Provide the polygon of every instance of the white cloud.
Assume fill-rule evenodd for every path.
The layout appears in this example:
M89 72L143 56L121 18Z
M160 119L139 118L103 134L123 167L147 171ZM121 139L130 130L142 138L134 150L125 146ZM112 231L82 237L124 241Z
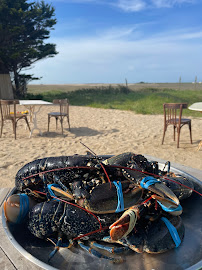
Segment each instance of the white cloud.
M156 40L156 42L160 41L167 42L178 42L182 41L187 42L195 42L195 40L201 40L202 38L202 31L198 31L198 29L193 29L189 28L187 29L178 29L174 31L168 31L164 33L159 33L152 37L150 37L150 41L152 40Z
M179 40L191 40L196 39L200 38L198 39L202 38L202 31L198 31L200 32L194 32L182 33L176 38Z
M138 12L142 11L146 9L165 8L171 8L175 6L184 4L188 3L190 4L194 4L199 0L54 0L54 2L72 3L75 4L93 4L111 6L118 8L125 12ZM46 0L52 2L53 4L53 0Z
M176 5L187 3L195 3L195 0L152 0L152 5L153 3L154 7L161 8L170 8Z
M51 42L56 43L59 54L53 58L37 62L34 69L28 72L38 76L43 76L42 80L34 83L56 84L75 83L121 83L127 78L129 83L142 81L153 82L157 81L166 82L173 81L173 77L177 80L181 74L183 80L191 81L194 77L201 69L202 56L201 53L202 31L195 31L191 29L184 29L173 32L169 32L153 36L149 36L136 40L125 38L127 36L134 35L133 27L129 27L127 32L126 28L119 32L115 29L109 29L108 33L112 31L116 34L111 39L106 36L106 31L96 37L87 38L62 38L52 39ZM128 33L125 37L124 33Z
M133 26L126 27L122 27L116 28L118 27L113 27L104 31L103 30L101 34L100 32L100 36L106 40L106 39L113 40L121 39L126 38L132 36L130 35L134 36L134 31L138 29L136 28L139 27L135 25Z
M163 8L171 8L177 5L188 3L192 4L196 3L196 0L152 0L148 1L144 0L118 0L114 5L119 8L126 12L138 12L146 9Z
M144 9L145 9L146 5L145 1L139 0L118 0L118 2L116 4L117 7L127 12L135 12L140 11Z

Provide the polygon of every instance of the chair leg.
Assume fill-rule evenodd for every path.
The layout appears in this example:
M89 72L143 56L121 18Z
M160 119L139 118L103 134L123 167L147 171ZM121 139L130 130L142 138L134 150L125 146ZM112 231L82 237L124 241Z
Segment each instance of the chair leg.
M2 120L1 125L1 130L0 137L2 137L3 127L4 122Z
M49 131L50 120L50 116L48 114L48 133Z
M63 120L62 116L60 120L61 124L62 133L63 135Z
M174 142L175 140L175 132L176 126L173 126L174 134Z
M165 134L166 130L166 126L164 126L163 136L162 141L162 145L164 142Z
M177 140L177 148L179 148L180 134L180 130L182 129L178 128L177 129L177 137L178 135Z
M67 116L67 120L69 128L69 132L70 130L70 125L69 116Z
M191 145L192 143L192 134L191 125L191 121L189 124L190 137Z
M15 137L16 140L16 135L17 123L15 122L13 122L13 130Z
M55 117L56 121L56 131L58 127L58 117Z

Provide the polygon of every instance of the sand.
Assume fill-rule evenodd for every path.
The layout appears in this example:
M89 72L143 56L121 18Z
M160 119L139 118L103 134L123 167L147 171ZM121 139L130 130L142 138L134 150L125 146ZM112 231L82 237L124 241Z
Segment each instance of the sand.
M54 119L51 120L51 126L49 134L47 131L47 116L48 112L57 110L54 106L43 106L37 116L38 124L42 132L42 137L36 129L30 139L29 136L29 131L25 128L25 124L23 120L19 121L17 129L17 140L15 140L12 131L12 126L10 122L5 125L0 143L1 150L0 153L0 187L14 187L15 183L15 176L18 170L27 163L36 159L54 156L80 154L86 154L87 149L79 142L84 143L98 155L107 154L118 154L129 151L137 154L148 155L166 160L194 168L202 170L202 148L197 152L198 143L202 138L202 118L192 118L192 128L193 144L190 144L188 126L184 126L181 130L180 148L177 148L176 144L173 140L173 128L169 126L165 139L165 143L161 145L163 130L163 115L142 115L127 111L98 109L86 107L70 106L70 117L71 131L68 130L68 126L66 120L64 133L62 136L60 125L56 128ZM24 108L22 106L19 109L21 112Z

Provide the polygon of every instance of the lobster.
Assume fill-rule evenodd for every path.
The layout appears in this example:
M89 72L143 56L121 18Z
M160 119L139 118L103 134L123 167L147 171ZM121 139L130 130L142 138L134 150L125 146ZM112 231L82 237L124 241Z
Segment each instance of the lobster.
M15 183L20 196L14 195L8 198L4 205L4 210L7 220L16 223L26 220L29 229L37 237L51 240L56 246L51 258L63 243L63 239L70 246L78 239L77 243L84 249L92 250L79 239L85 239L83 235L87 235L89 240L99 240L118 243L137 252L147 252L156 253L163 252L178 245L182 241L184 234L184 227L179 215L183 212L178 201L192 195L193 183L179 175L159 170L157 162L150 162L143 156L129 152L114 156L78 155L46 158L36 160L27 164L17 172ZM169 231L169 227L178 232L177 244L172 238ZM155 240L156 229L164 236ZM97 251L93 251L94 255L101 256ZM57 200L66 199L65 204ZM93 242L91 246L99 246ZM122 197L122 203L119 202Z
M64 156L54 157L49 157L32 161L23 166L17 173L15 179L15 185L18 191L22 191L28 188L39 188L43 186L42 175L46 173L46 179L48 183L52 183L56 180L53 178L59 178L61 183L67 186L75 179L81 179L88 182L95 178L96 182L96 177L99 173L99 176L105 178L105 174L103 172L103 165L118 165L126 167L131 166L131 163L133 168L139 169L143 171L154 173L158 173L158 168L154 166L154 164L149 162L144 156L128 152L112 157L108 155L103 156L83 155ZM111 168L114 174L115 169Z
M35 236L39 238L51 241L55 246L49 257L49 261L61 247L66 247L70 248L74 245L78 245L92 254L100 258L108 259L114 262L122 262L122 258L103 255L102 250L107 250L108 252L118 254L130 249L136 252L161 253L173 248L180 244L184 236L184 227L180 217L178 216L170 216L166 214L162 215L161 211L154 210L153 205L152 206L148 204L148 207L138 204L139 211L141 208L141 217L133 230L120 239L115 239L109 236L111 227L114 230L114 224L120 221L122 213L100 214L96 215L74 204L56 200L51 200L49 201L41 202L31 206L28 213L24 219L30 232ZM178 237L178 242L176 243L171 236L167 223L177 231ZM120 244L122 247L111 245L101 244L97 241L107 242L111 244ZM136 211L134 207L132 209Z

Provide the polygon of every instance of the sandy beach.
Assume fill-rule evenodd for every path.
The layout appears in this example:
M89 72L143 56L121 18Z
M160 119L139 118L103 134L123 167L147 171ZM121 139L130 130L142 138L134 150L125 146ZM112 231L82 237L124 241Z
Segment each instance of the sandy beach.
M17 129L17 140L15 140L12 131L12 126L9 121L4 127L2 138L0 138L0 168L1 172L0 181L0 187L14 187L15 183L15 176L18 170L27 163L36 159L53 156L80 154L86 154L87 149L79 142L84 143L98 155L107 154L118 154L129 151L138 154L148 155L166 160L194 168L202 170L202 148L197 152L198 143L202 138L202 118L192 118L192 130L193 144L190 144L189 132L187 125L181 129L180 149L176 147L176 142L173 141L173 128L169 127L166 133L165 141L163 145L161 144L163 131L163 115L141 115L126 111L98 109L86 107L70 106L70 119L71 131L68 130L66 119L64 123L65 128L63 136L61 133L60 124L57 131L55 127L55 120L51 119L50 133L47 132L47 113L57 109L53 106L43 106L37 116L38 124L42 132L42 137L36 129L30 139L29 136L29 131L25 128L25 124L23 120L19 121ZM25 109L21 106L18 111Z

